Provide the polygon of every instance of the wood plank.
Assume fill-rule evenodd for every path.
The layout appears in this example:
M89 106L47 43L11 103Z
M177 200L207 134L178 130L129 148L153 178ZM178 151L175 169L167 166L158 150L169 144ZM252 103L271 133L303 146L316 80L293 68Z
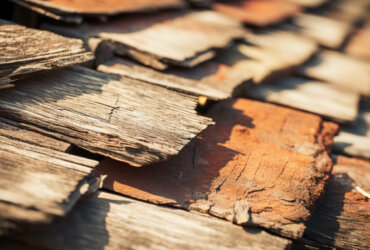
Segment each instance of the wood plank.
M183 8L187 5L184 0L159 0L155 1L147 0L137 0L133 1L127 0L84 0L75 1L61 0L50 0L46 1L40 0L11 0L14 2L39 13L58 20L71 21L73 22L75 17L82 21L82 16L105 16L116 15L124 13L143 12L149 12L169 8Z
M116 58L98 66L98 70L107 73L117 74L161 86L178 91L198 96L204 96L215 101L232 97L242 92L243 87L252 83L252 74L237 71L223 64L221 64L214 60L204 63L191 69L170 69L160 72L144 66L139 65L123 58Z
M284 0L287 1L292 2L300 5L307 8L315 8L320 6L329 1L327 0Z
M288 29L296 30L300 34L311 38L315 40L322 46L333 49L338 49L342 45L349 34L351 30L351 25L343 21L336 20L328 17L305 13L306 14L300 14L294 17L291 21L296 25L294 26L287 25Z
M166 159L170 156L175 155L194 137L211 123L211 119L198 115L195 110L197 103L197 98L192 96L172 91L167 89L124 77L120 82L118 77L102 73L82 67L73 67L38 76L21 82L16 87L1 91L0 96L0 113L14 120L33 125L52 132L54 137L78 146L92 152L108 156L137 166L141 166Z
M327 82L339 87L345 88L351 91L359 93L366 96L370 96L370 63L341 53L333 51L324 50L319 53L300 69L300 73L305 76Z
M46 71L82 63L93 60L93 55L85 49L81 40L67 38L45 31L32 29L11 23L7 21L0 20L0 85L7 84L16 80L37 72Z
M234 1L214 3L213 9L219 12L234 18L243 22L247 24L263 27L270 25L275 24L284 20L298 13L302 10L300 6L294 3L287 1L265 0L234 0Z
M344 90L323 82L316 81L295 77L285 77L269 82L269 83L257 85L247 89L245 93L247 96L261 100L283 105L314 113L339 122L353 122L357 118L358 112L358 106L360 97L358 94Z
M69 28L60 26L46 25L44 27L60 33L82 38L88 40L91 38L101 38L105 40L113 41L115 46L115 52L121 55L127 55L144 64L160 70L167 68L169 64L177 65L187 67L192 67L215 56L215 51L212 49L225 47L235 38L239 38L243 36L245 32L241 24L237 21L212 11L178 11L176 12L168 12L150 15L143 18L143 16L135 16L117 19L105 24L88 24L75 28Z
M19 141L26 142L26 143L51 149L58 151L65 152L70 148L70 144L47 136L36 132L32 131L21 123L13 121L0 117L0 135L6 137Z
M290 241L267 233L259 229L252 229L239 227L220 220L190 213L182 210L157 206L102 191L95 195L87 197L79 202L70 214L50 225L36 230L30 230L26 232L12 235L12 239L19 244L25 243L30 247L32 246L42 248L59 250L66 249L152 249L262 249L266 248L273 249L282 249L289 248ZM0 245L7 241L2 238Z
M342 249L367 249L370 244L370 230L369 232L370 223L369 219L370 215L369 189L370 185L370 162L354 158L347 158L342 156L338 156L330 178L326 187L325 194L318 204L317 208L309 222L304 237L301 241L322 248L326 246L331 248Z
M64 216L74 205L81 195L94 191L98 188L97 178L91 173L98 162L71 155L48 148L34 145L0 135L0 170L1 174L0 183L0 234L8 233L9 230L18 230L25 225L45 224L49 223L56 217Z
M349 124L341 127L340 133L334 138L334 145L333 149L336 153L348 155L363 158L370 159L370 100L363 99L361 105L360 112L356 120L353 124Z
M217 124L209 127L202 133L178 155L165 162L142 168L136 168L108 159L103 160L96 170L98 175L106 175L103 186L108 189L139 199L155 203L169 205L222 218L237 224L259 226L284 236L294 238L301 237L305 228L304 223L310 214L310 209L320 196L332 165L331 160L326 150L332 142L332 138L337 129L337 125L329 122L325 122L318 116L270 104L244 99L234 99L217 103L208 114Z

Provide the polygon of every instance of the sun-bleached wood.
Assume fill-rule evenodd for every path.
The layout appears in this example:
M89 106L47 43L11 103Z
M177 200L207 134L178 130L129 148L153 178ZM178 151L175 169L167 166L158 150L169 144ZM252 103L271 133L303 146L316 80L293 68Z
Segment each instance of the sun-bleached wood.
M161 72L152 69L135 63L126 59L115 58L111 60L99 65L97 70L107 73L116 74L150 83L161 86L181 92L192 94L198 96L205 96L213 100L217 100L229 98L241 92L240 89L252 82L252 74L237 71L223 64L221 64L214 60L205 63L190 69L171 69Z
M126 17L120 18L104 24L87 24L74 28L70 28L53 25L44 25L43 27L59 33L77 37L87 40L91 38L100 38L114 42L115 48L115 52L121 55L127 55L144 64L160 70L166 69L170 63L171 64L187 67L192 67L215 56L215 51L212 49L226 47L235 38L240 38L246 33L242 24L235 20L213 11L181 11L177 12L167 12L151 15L144 18L140 16Z
M287 106L318 114L336 121L343 122L352 122L356 119L358 112L359 95L326 83L297 77L285 77L267 83L254 86L246 90L246 95L250 97Z
M80 196L88 192L96 191L98 184L98 180L93 174L93 168L97 166L98 162L57 151L48 147L43 147L49 145L38 146L18 140L0 135L0 234L8 233L11 230L16 230L25 225L45 224L50 222L56 217L64 216L76 203Z
M336 51L323 50L300 68L300 73L305 76L330 83L334 86L337 86L366 96L370 96L370 62L361 60Z
M93 60L93 56L84 46L82 40L68 38L45 31L28 28L6 21L0 20L0 90L2 85L7 85L11 82L37 72L46 71L82 63Z
M73 67L37 76L21 82L14 87L0 92L0 112L14 120L40 127L53 133L54 137L94 152L127 162L137 167L164 160L170 156L175 155L194 137L211 123L211 119L197 114L195 110L197 103L196 97L169 90L164 88L127 78L121 79L117 76L106 74L81 67Z
M233 225L221 220L194 214L178 209L157 206L102 191L97 194L86 198L77 204L71 213L64 218L38 230L27 231L23 233L11 235L13 241L25 243L35 247L59 250L70 249L90 249L94 250L107 249L267 249L282 249L289 248L290 241L267 233L259 229L245 228Z

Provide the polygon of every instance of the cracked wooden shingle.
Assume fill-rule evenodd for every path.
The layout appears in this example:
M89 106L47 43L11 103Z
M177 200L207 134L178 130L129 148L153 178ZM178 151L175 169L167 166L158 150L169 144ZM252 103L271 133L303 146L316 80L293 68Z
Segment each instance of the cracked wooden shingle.
M263 249L284 249L290 247L290 241L270 234L260 229L244 228L219 220L187 212L179 209L157 206L111 193L101 191L95 195L87 197L76 205L72 212L64 218L44 227L33 230L25 230L25 232L10 235L7 239L0 239L0 248L6 244L23 243L33 247L59 250L70 249L143 249ZM14 249L12 246L4 249Z
M64 34L81 38L87 41L92 38L101 38L113 42L116 54L127 55L143 64L161 70L165 70L170 64L186 67L192 67L212 58L216 54L214 49L228 46L234 38L240 38L246 33L242 24L235 20L213 11L179 11L177 12L168 12L150 15L143 18L143 16L135 16L120 18L104 24L85 24L76 28L51 25L43 25L48 29Z
M22 81L13 88L7 89L0 92L0 110L2 115L17 121L39 127L50 132L52 136L90 151L114 158L121 161L127 162L138 167L166 159L170 156L175 155L194 137L212 122L210 118L201 116L196 113L197 98L189 95L180 93L132 79L117 77L81 67L73 67L38 76Z
M332 138L338 128L336 124L324 121L318 116L278 106L245 99L234 99L217 103L208 114L217 123L205 130L176 156L165 162L142 168L134 168L109 159L104 160L97 169L97 174L107 175L103 185L108 189L139 199L155 203L171 205L189 210L208 214L228 220L238 224L260 226L287 237L298 238L302 235L305 228L304 223L309 216L312 207L320 196L331 168L332 163L327 151L332 142Z
M4 86L11 86L8 84L17 80L42 71L48 71L73 65L92 61L94 57L84 46L82 41L78 39L73 39L60 36L47 31L38 30L29 28L6 21L0 20L0 89Z

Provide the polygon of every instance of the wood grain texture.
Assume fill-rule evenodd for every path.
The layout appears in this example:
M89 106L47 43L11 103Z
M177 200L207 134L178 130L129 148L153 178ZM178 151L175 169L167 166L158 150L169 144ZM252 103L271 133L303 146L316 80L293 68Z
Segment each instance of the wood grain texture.
M213 9L219 12L241 21L245 23L253 25L262 27L278 23L298 13L302 10L300 6L294 3L287 1L265 0L236 0L227 2L216 3L213 5Z
M283 105L314 113L339 122L352 122L356 120L358 113L358 106L360 97L358 94L344 90L323 82L316 81L295 77L287 77L269 82L269 83L257 85L247 89L246 94L247 96L261 100Z
M302 75L316 79L330 83L336 86L350 90L366 96L370 96L370 63L335 51L324 50L319 53L301 68L300 72Z
M220 220L190 213L182 210L157 206L102 191L95 195L87 197L79 202L70 214L48 226L32 231L11 235L12 239L20 244L24 243L35 247L59 250L70 249L91 249L95 250L106 249L266 249L282 249L289 248L290 241L267 233L259 229L251 229L239 227ZM0 245L6 241L2 238Z
M168 12L150 15L145 18L141 16L137 16L122 18L103 24L87 24L77 28L70 28L59 26L46 25L47 28L57 32L82 38L86 40L99 37L106 40L113 41L116 47L116 53L130 56L134 59L146 65L162 70L166 68L169 64L173 64L186 67L192 67L213 57L215 53L213 49L226 47L234 38L239 38L243 36L245 32L241 24L237 21L213 11L180 11L176 12Z
M336 20L328 17L310 14L304 13L306 14L299 14L293 18L293 22L297 27L290 27L296 30L300 34L311 38L317 41L321 45L328 48L335 49L339 48L344 42L351 30L351 25L345 22Z
M81 67L75 67L57 71L42 75L23 81L13 88L1 91L0 96L0 112L11 119L43 128L54 133L54 137L86 149L92 152L108 156L137 166L141 166L165 159L172 155L176 155L188 142L211 123L211 119L198 115L195 110L197 103L197 98L131 79L126 78L119 81L119 77L109 75Z
M38 132L31 131L32 127L28 126L24 126L24 124L6 119L0 117L0 135L6 137L11 138L11 139L24 142L38 146L44 147L58 151L66 152L71 145L70 144L47 136L39 133L45 131L38 130Z
M216 125L209 127L202 133L178 155L165 162L148 167L136 168L108 159L102 161L96 171L97 175L106 175L103 186L108 189L139 199L159 204L169 205L222 218L240 225L251 225L263 227L286 237L296 238L301 237L305 228L304 223L309 216L312 207L320 196L332 165L331 160L326 150L331 144L333 136L337 129L336 124L325 122L317 116L274 105L243 99L234 99L217 103L208 114L215 120Z
M43 224L50 223L54 217L64 216L74 205L80 196L90 191L96 191L98 184L97 180L92 171L98 162L60 152L46 147L34 145L0 135L0 230L0 234L4 234L11 230L17 230L25 225Z
M16 0L15 3L21 2L25 3L32 7L41 8L49 12L54 13L57 15L66 16L80 15L84 16L93 16L116 15L122 13L143 12L152 11L165 8L181 8L185 7L185 0L159 0L155 1L147 0L137 0L133 1L127 0L80 0L76 1L64 0L50 0L46 1L40 0Z
M37 72L46 71L82 63L93 60L93 55L84 48L82 40L66 38L46 31L31 29L1 20L0 21L0 85L8 84L16 80Z
M114 58L114 59L99 65L98 70L106 73L117 74L127 77L143 81L185 93L187 93L198 96L205 96L213 100L219 100L232 97L240 93L242 88L252 83L252 74L236 71L229 67L214 60L204 63L191 69L170 69L160 72L144 66L142 66L125 59Z
M370 162L354 158L347 158L342 156L338 156L330 178L325 189L325 194L318 204L317 208L309 222L304 237L301 241L322 248L326 246L331 248L342 249L368 249L370 242L370 233L369 231L370 223L369 219L370 215L370 204L369 199L357 190L358 187L363 188L365 192L369 193L370 181Z

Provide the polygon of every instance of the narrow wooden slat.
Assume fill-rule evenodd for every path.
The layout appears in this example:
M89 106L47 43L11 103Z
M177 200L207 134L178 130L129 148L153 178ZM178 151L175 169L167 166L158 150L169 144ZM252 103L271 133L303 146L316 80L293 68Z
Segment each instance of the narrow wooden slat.
M0 135L0 217L0 234L6 233L10 230L16 230L25 225L43 224L50 223L54 217L63 216L72 208L80 196L90 191L95 191L99 185L96 178L92 172L98 162L71 155L48 148L34 145Z
M274 24L282 21L300 12L302 7L294 3L286 1L266 0L235 0L231 1L222 3L216 3L213 5L213 9L219 12L234 18L243 22L249 24L262 27Z
M105 40L114 41L115 49L118 54L128 55L146 65L162 70L167 68L168 64L173 64L188 67L192 67L211 58L215 55L214 48L221 48L227 46L234 38L238 38L243 36L245 32L241 24L237 21L212 11L182 11L178 12L167 12L144 17L140 16L136 16L118 19L105 24L87 24L77 28L70 28L58 26L47 25L43 26L60 33L82 38L86 40L99 37Z
M285 77L268 83L255 86L246 90L246 95L250 97L265 101L276 103L318 114L336 121L343 122L354 122L358 114L358 105L360 97L358 94L321 82L295 77Z
M365 27L357 30L353 36L350 39L348 43L345 48L345 52L350 55L358 57L368 61L370 61L370 45L369 47L370 41L370 25L367 27Z
M92 54L85 49L81 40L67 38L45 31L37 30L28 28L5 21L0 20L0 85L8 84L13 81L31 74L42 71L46 71L82 63L93 60Z
M163 72L159 72L149 68L134 63L128 60L116 58L98 66L98 70L107 73L118 74L127 77L143 81L185 93L192 94L198 96L205 96L211 99L216 100L224 99L232 97L241 92L241 88L251 83L252 75L245 72L239 72L223 64L221 64L214 60L195 67L191 69L170 69Z
M239 227L220 220L190 213L180 210L157 206L109 193L100 191L97 195L87 197L76 205L75 209L68 215L50 225L37 230L27 231L23 233L11 235L13 244L26 244L30 247L35 247L59 250L66 249L90 249L94 250L107 249L236 249L282 249L289 248L290 241L267 233L259 229L251 229ZM0 239L0 246L4 244L10 240Z
M216 125L209 127L202 133L178 155L165 162L142 168L136 168L108 159L103 160L96 170L97 174L106 176L103 187L142 200L179 207L192 211L212 215L242 225L251 225L263 227L283 236L294 238L301 237L305 228L304 222L309 218L311 208L320 196L333 164L326 150L330 146L338 125L329 122L325 122L318 116L278 106L245 99L234 99L223 101L213 106L208 115L214 118Z
M0 92L0 110L1 114L17 121L36 126L51 132L52 136L86 149L92 152L104 155L139 166L163 160L178 153L188 142L211 123L211 119L198 115L195 110L198 98L124 77L120 82L119 78L82 67L74 67L53 72L35 77L21 82L15 87Z
M336 86L368 96L370 95L370 63L335 51L324 50L319 53L300 69L300 73L305 76L309 77L330 83Z
M338 156L330 178L326 187L326 190L307 226L305 234L301 241L321 248L328 247L338 249L368 249L370 242L370 230L369 232L370 223L369 219L370 215L369 189L370 185L370 162L354 158L347 158L342 156Z
M326 3L329 0L284 0L287 1L292 2L300 5L304 7L309 7L311 8L318 7Z
M82 16L102 16L117 15L122 13L143 12L153 11L166 8L184 8L186 5L184 0L159 0L155 1L147 0L137 0L133 1L127 0L119 0L121 1L113 0L81 0L77 1L59 0L50 0L46 1L40 0L11 0L14 2L46 16L59 20L70 21L74 22L76 18L82 20Z
M335 49L339 48L344 42L351 30L351 25L345 22L333 19L323 16L316 15L310 14L299 14L293 18L293 23L297 26L287 26L294 30L294 29L300 34L311 38L317 41L321 45L328 48Z

